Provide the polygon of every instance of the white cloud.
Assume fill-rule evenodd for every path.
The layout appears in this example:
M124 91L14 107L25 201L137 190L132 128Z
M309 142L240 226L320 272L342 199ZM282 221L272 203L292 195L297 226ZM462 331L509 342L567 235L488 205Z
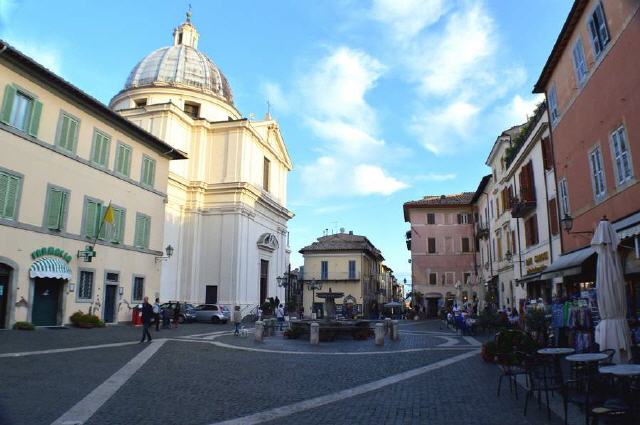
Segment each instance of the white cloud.
M447 9L447 3L443 0L374 0L371 9L371 16L376 20L388 25L398 40L405 40L413 37L420 33L423 29L435 23L443 16Z
M355 168L354 179L354 188L357 193L366 195L371 194L378 194L389 195L397 191L408 187L408 185L386 174L384 170L377 166L365 164L360 164Z
M453 180L458 176L453 173L428 173L426 174L418 175L413 178L417 181L442 182L445 181Z
M525 122L533 113L537 105L544 100L544 95L538 94L525 99L519 95L515 95L507 107L505 112L511 122L515 124Z

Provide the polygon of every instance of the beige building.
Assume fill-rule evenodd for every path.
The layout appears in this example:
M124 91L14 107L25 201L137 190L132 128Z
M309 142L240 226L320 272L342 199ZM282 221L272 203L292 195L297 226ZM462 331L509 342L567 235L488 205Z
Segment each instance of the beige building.
M268 115L262 121L248 120L236 109L228 81L211 59L198 49L199 34L187 14L187 20L173 31L172 45L158 49L146 56L133 68L123 90L112 99L110 107L127 119L178 149L188 153L190 160L171 163L168 175L168 200L165 223L165 245L173 245L176 259L163 263L161 295L163 299L239 305L248 310L270 297L284 298L284 289L278 287L276 277L283 275L288 268L289 255L287 221L294 216L287 208L287 174L293 167L277 122Z
M349 302L353 304L354 314L368 314L373 308L381 293L381 264L384 259L378 249L364 236L341 232L336 234L321 237L310 245L303 248L299 251L304 257L303 286L303 304L306 316L315 311L319 317L323 315L323 300L314 296L314 291L310 290L308 284L312 282L323 287L317 291L327 292L328 291L344 293L344 297L336 300L338 315L343 311L343 305Z
M0 87L4 94L0 108L0 139L3 145L0 160L0 328L9 327L16 321L29 321L37 325L60 325L68 322L71 314L77 310L92 311L108 322L131 320L130 305L147 296L154 297L160 292L160 263L157 258L163 255L164 212L170 159L185 159L184 154L114 113L104 105L6 44L0 41ZM110 202L113 208L113 224L101 225L105 210ZM78 255L95 243L95 256L86 261Z

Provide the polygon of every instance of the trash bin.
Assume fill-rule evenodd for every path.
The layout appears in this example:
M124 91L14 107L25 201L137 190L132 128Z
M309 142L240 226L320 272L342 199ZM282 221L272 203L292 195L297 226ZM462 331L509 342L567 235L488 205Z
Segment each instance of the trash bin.
M135 326L141 326L142 324L142 314L141 310L138 305L132 309L132 324Z

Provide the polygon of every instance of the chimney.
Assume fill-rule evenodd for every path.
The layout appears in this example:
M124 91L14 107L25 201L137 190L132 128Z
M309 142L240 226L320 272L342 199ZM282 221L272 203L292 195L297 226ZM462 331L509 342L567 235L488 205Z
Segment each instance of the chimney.
M345 233L345 228L343 227L340 228L340 233Z
M353 235L353 231L349 231L349 235Z

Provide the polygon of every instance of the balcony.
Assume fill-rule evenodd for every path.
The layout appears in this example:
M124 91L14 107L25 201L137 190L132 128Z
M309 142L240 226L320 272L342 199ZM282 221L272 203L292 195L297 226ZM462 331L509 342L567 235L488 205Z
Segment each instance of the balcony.
M476 234L477 238L482 239L487 239L489 236L489 229L486 223L477 223L476 226Z
M514 198L511 203L511 216L514 218L522 218L534 211L535 211L537 204L535 199L531 200L532 199L522 199Z

